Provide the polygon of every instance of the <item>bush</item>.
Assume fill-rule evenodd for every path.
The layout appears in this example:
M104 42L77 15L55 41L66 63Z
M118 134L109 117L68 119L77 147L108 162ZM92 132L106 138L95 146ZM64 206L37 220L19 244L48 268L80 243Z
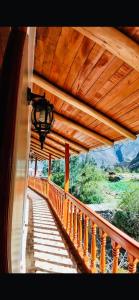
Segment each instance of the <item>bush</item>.
M87 204L95 203L99 203L103 202L102 191L102 186L101 184L102 182L105 178L104 172L103 171L98 169L95 165L92 165L86 164L82 169L78 178L78 183L77 181L78 188L78 192L79 194L77 196L81 201Z
M112 222L113 224L114 225L126 233L130 236L139 241L139 214L130 212L131 211L122 211L118 210L114 215Z
M139 190L138 183L135 183L135 186L129 185L128 191L123 192L122 196L121 197L121 201L119 205L120 210L118 210L115 214L113 218L113 224L122 230L129 235L137 240L139 240Z
M56 184L62 188L64 188L64 174L62 173L54 173L56 174L52 174L51 180Z

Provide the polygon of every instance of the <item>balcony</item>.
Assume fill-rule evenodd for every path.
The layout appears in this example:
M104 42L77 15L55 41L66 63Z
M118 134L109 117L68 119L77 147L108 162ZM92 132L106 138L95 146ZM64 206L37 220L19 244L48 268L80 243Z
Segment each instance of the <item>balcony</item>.
M57 248L57 236L60 242L63 240L63 252L60 253L59 260L52 262L52 258L45 254L45 264L47 265L51 261L50 265L52 265L51 272L68 273L66 272L76 273L80 272L91 273L120 273L120 265L121 255L123 252L127 260L126 266L124 266L124 273L137 273L137 264L139 260L139 243L117 228L110 223L98 214L94 212L68 192L66 192L51 181L46 179L41 179L34 177L29 177L28 184L30 189L28 194L33 204L29 211L33 210L35 220L32 219L34 223L32 224L33 232L40 232L45 240L49 239L49 232L51 232L53 236L53 246ZM109 251L112 257L111 268L107 269L108 255L107 245L109 245ZM65 268L59 269L54 267L61 261L63 255L63 265ZM69 264L66 270L64 259L66 253ZM44 249L40 249L39 253L44 253ZM37 227L42 226L42 231ZM39 254L41 258L44 254ZM51 222L48 222L48 217ZM37 226L37 220L39 220L38 224Z

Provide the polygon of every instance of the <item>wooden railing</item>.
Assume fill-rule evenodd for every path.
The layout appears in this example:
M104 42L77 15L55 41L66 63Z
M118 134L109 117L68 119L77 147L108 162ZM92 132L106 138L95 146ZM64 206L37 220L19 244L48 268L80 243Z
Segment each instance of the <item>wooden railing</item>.
M80 257L86 266L89 272L95 273L98 272L104 273L106 272L117 273L122 271L119 267L120 259L120 254L125 255L127 264L127 267L124 266L123 272L135 273L136 271L137 264L139 260L139 243L120 230L114 226L101 216L90 209L84 204L72 195L69 193L65 193L63 189L62 189L52 182L45 179L41 179L29 177L29 186L44 196L47 196L62 225L66 231L78 253ZM109 251L112 258L111 261L112 261L111 270L107 270L107 258L108 260L107 252L107 248L108 244L111 251Z

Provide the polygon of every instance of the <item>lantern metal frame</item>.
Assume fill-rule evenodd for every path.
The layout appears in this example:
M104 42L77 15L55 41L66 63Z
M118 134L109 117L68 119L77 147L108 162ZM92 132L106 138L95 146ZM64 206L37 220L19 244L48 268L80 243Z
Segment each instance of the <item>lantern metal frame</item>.
M32 104L33 110L32 108L31 117L32 123L34 126L35 131L39 134L39 138L41 145L41 149L43 149L43 145L47 134L50 133L54 121L53 114L54 108L53 104L49 104L51 103L46 99L45 98L45 92L43 96L38 94L32 93L30 88L28 88L27 92L27 96L28 104ZM37 120L37 113L43 111L44 111L45 115L44 116L44 121ZM49 123L48 121L49 118Z

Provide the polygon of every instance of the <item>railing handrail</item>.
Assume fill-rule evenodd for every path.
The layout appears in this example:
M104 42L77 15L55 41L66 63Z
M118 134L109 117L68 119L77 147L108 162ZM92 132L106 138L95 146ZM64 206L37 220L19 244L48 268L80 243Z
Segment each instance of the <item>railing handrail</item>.
M57 189L64 194L65 194L65 193L64 189L63 189L53 182L48 180L49 183L55 187L57 188L55 189Z
M83 213L88 217L89 217L91 221L92 221L102 230L111 238L111 240L117 243L130 254L138 259L139 259L139 242L138 242L122 231L98 214L88 207L74 196L68 192L66 194L65 192L62 188L58 186L53 182L46 179L43 180L45 180L51 185L58 190L59 190L60 193L65 194L66 199L68 199Z
M75 197L69 193L66 193L67 198L68 198L84 213L95 223L97 224L99 228L100 228L107 233L109 237L116 242L123 248L129 252L132 255L139 259L139 242L138 242L119 229L115 226L113 225L105 219L95 212L93 211L84 204L79 200Z

